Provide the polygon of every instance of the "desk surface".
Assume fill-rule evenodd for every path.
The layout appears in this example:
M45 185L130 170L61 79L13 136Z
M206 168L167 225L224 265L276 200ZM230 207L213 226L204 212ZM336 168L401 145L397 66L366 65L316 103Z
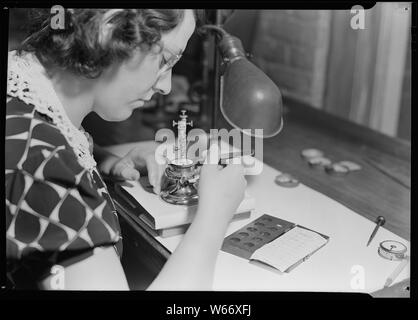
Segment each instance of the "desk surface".
M364 235L357 237L356 241L365 242L373 227L373 222L379 214L386 217L386 225L376 237L375 244L381 239L396 238L390 231L407 240L410 240L410 145L401 141L384 136L334 117L292 105L292 109L285 116L285 128L279 136L264 141L264 162L275 169L292 173L305 185L339 202L334 204L340 212L351 209L357 213L351 222L355 225L360 220ZM359 172L355 172L344 178L331 177L322 172L312 170L300 157L300 150L313 147L321 149L332 160L350 160L359 163L364 169ZM242 290L253 288L272 290L280 284L270 281L262 281L264 285L256 285L250 281L258 279L254 274L260 274L260 267L249 264L245 268L245 275L238 271L233 272L227 268L235 265L239 259L222 252L223 258L218 260L218 265L215 286L218 290L228 289L228 279L235 278L234 290L239 290L239 279L245 278L251 280L241 285ZM326 224L319 223L325 219L333 219L332 212L316 212L321 219L310 220L311 212L306 202L301 201L296 205L302 213L297 220L292 212L280 212L279 217L316 228L336 240L328 244L328 250L337 250L332 244L343 243L337 240L360 233L355 230L341 226L337 229L328 230ZM340 266L339 270L344 270L344 276L340 273L327 273L328 277L334 274L337 285L329 280L325 285L307 278L303 288L315 290L319 286L321 290L338 291L344 286L343 291L351 291L350 280L354 272L351 265ZM364 258L375 251L376 247L372 244L370 248L362 250L362 253L357 255L358 265L365 267L366 274L373 276L373 263ZM299 272L303 272L303 265L290 277L281 277L280 290L298 290L291 278ZM260 204L258 214L279 212L278 207L270 202ZM133 145L127 145L108 148L116 153L122 154ZM169 249L174 249L176 241L175 237L161 242ZM321 254L325 253L318 251L310 262L310 266L321 260ZM228 231L229 233L237 229L247 222L234 222ZM388 274L393 267L390 261L381 270ZM273 194L259 194L258 198L263 199L264 195L275 198L272 185L271 190ZM366 285L365 292L370 292L381 288L370 287ZM398 280L403 280L410 270L405 270ZM354 253L348 246L344 251L350 256ZM274 177L275 170L270 173L270 183ZM253 181L250 185L257 185L256 179L250 177ZM271 271L267 271L266 276L271 277ZM342 209L339 203L349 208ZM333 226L338 225L338 221L333 221ZM370 282L376 284L376 278ZM299 188L286 191L293 192ZM318 277L324 270L316 274Z
M386 218L386 228L410 241L410 206L411 148L410 143L384 135L369 129L319 111L293 103L288 103L289 112L285 116L285 125L283 131L277 136L271 139L265 139L264 146L264 162L270 165L274 168L294 174L304 184L318 191L343 204L374 222L379 214ZM343 178L335 177L311 169L300 157L300 151L307 148L319 148L333 161L349 160L360 164L363 168L360 174L352 174Z
M374 223L341 204L318 192L302 184L294 188L283 188L274 183L274 177L280 172L265 164L261 174L247 177L247 192L256 199L255 211L251 218L232 222L228 227L227 236L265 213L290 221L317 231L330 237L329 243L289 273L283 274L222 251L218 255L214 279L214 290L243 291L311 291L344 292L360 292L371 293L382 288L387 278L400 262L386 260L379 256L377 249L380 242L389 239L399 241L409 246L409 242L382 227L369 247L366 247L367 240L374 227ZM165 238L157 237L158 242L172 253L184 236L179 235ZM142 198L145 202L144 191L138 182L134 187L125 187L140 204ZM396 278L396 283L409 277L409 266ZM362 278L361 282L357 283L358 277Z

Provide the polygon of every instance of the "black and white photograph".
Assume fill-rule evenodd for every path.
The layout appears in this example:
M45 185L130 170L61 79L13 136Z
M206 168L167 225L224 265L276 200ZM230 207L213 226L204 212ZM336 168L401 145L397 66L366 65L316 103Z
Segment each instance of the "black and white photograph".
M331 3L314 8L288 4L283 8L232 8L235 4L221 8L171 8L175 3L151 9L141 3L71 6L69 2L31 7L17 1L2 6L5 26L2 51L5 133L5 249L2 293L16 295L20 292L93 293L162 294L171 292L220 294L231 293L293 294L343 296L362 299L413 298L411 283L411 218L411 88L416 26L416 2L384 2L348 4L339 8ZM166 318L174 317L241 316L255 320L251 298L229 304L166 303L160 314Z

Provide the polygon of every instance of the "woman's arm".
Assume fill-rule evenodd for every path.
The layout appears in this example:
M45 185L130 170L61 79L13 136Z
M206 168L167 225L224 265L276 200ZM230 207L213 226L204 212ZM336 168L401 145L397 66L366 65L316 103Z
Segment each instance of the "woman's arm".
M147 290L189 290L193 291L206 290L212 290L213 275L217 257L229 222L238 205L242 200L246 184L243 174L243 167L236 165L230 165L224 169L218 169L216 165L202 166L199 188L200 199L199 207L194 220L185 235L182 241L170 257L157 277ZM129 289L120 261L112 246L104 249L98 247L92 256L64 269L65 282L64 289L71 290L125 290ZM52 275L42 281L42 287L46 289L54 289L51 285L56 275Z
M221 246L226 229L228 221L216 221L210 217L210 212L204 212L205 208L198 213L194 221L188 230L182 241L166 263L157 277L147 290L211 290L216 257ZM92 256L88 258L64 268L61 274L52 274L41 282L41 289L50 290L60 289L65 290L129 290L126 278L118 256L112 247L97 248Z
M129 290L128 284L120 260L113 247L103 247L95 249L93 255L83 260L62 269L59 274L55 273L42 280L40 284L41 289L52 290L56 289L67 290Z
M221 247L229 222L243 198L246 185L243 166L237 165L230 165L223 169L219 169L217 165L204 165L201 170L199 184L199 206L194 221L187 231L182 241L170 257L157 277L149 287L148 290L212 290L212 285L217 255Z
M205 165L201 168L199 184L199 206L194 220L181 242L166 263L157 277L149 287L148 290L211 290L216 260L220 248L228 225L236 209L243 199L246 182L243 167L239 165L230 165L223 169L215 165ZM66 289L91 290L124 290L128 287L120 261L112 247L95 251L93 256L64 269ZM53 274L42 282L44 288L50 288Z
M149 155L154 155L155 151L159 144L154 141L144 141L137 144L127 155L130 155L131 160L134 162L135 167L143 169L147 166L146 159ZM107 174L111 173L111 171L116 162L122 159L124 157L120 157L110 152L104 148L94 143L94 157L98 164L99 169L103 172Z
M222 244L223 239L229 221L225 220L217 220L211 217L211 213L209 208L201 208L198 212L194 221L189 228L182 241L170 257L157 277L148 288L148 290L212 290L213 275L217 256ZM225 216L229 215L225 212Z
M104 148L96 144L94 144L93 154L95 159L98 164L98 166L101 171L105 171L109 172L114 163L115 163L122 158L108 151Z

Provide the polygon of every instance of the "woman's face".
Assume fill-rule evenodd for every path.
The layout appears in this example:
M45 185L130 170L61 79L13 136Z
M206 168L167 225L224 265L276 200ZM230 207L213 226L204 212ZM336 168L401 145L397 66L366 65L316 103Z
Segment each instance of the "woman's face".
M171 70L159 76L159 70L161 65L172 57L173 53L177 54L183 51L186 47L188 41L195 29L195 18L192 10L186 10L182 21L171 31L162 35L161 42L163 49L161 52L156 53L151 50L146 52L138 50L133 54L131 58L106 70L98 79L94 91L94 99L93 110L106 121L121 121L129 118L133 110L144 105L144 101L150 100L154 93L168 94L171 89Z

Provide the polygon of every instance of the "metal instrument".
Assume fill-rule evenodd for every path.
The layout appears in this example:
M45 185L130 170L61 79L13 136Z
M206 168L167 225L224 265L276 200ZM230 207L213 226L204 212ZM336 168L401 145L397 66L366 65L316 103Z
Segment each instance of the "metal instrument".
M198 199L197 187L197 183L199 175L199 168L193 160L187 158L186 148L187 146L187 140L186 131L187 125L193 126L193 121L187 122L186 110L181 110L180 120L177 122L173 121L173 127L178 126L177 154L176 159L169 163L162 178L161 190L160 197L167 202L174 204L185 205L191 205L197 203Z
M373 239L377 232L380 226L383 226L385 223L385 218L382 216L378 216L376 220L376 226L373 231L368 241L367 246L369 246L369 245Z

